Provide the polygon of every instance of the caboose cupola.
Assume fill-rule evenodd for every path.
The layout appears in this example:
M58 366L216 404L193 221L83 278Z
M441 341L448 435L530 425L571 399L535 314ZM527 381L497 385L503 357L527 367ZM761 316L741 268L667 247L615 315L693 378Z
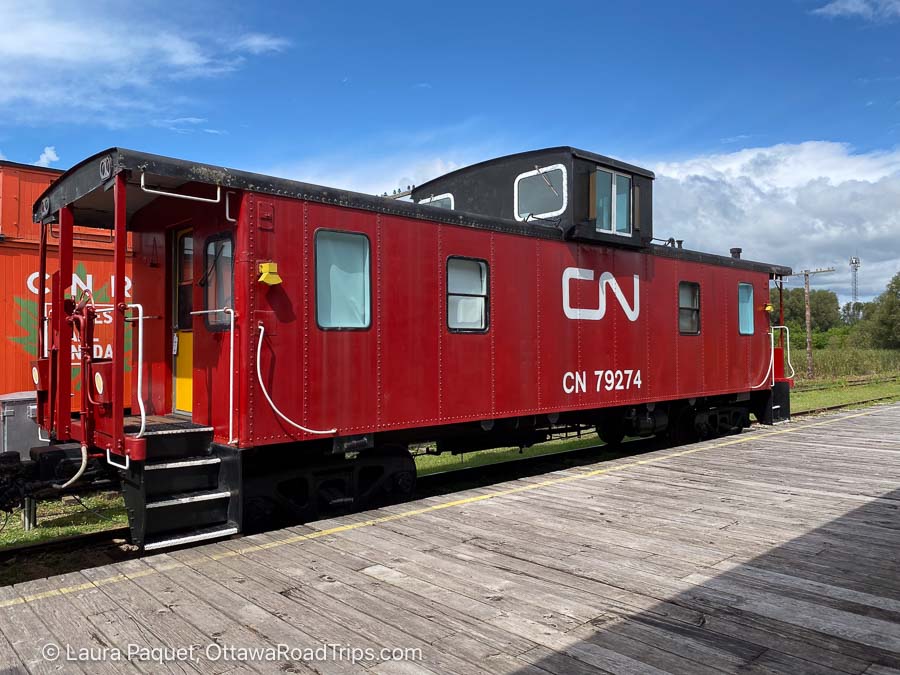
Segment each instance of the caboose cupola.
M567 239L643 248L652 240L652 172L611 158L569 147L557 147L510 155L460 169L423 184L412 191L413 200L418 203L561 230Z

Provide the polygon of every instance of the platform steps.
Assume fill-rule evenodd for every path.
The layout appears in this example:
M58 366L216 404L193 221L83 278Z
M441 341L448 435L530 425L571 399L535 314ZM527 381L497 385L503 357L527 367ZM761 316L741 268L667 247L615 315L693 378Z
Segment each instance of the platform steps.
M204 429L187 431L183 446L193 452L179 457L156 457L149 446L147 462L133 463L123 480L125 499L133 543L148 551L172 547L230 536L240 531L240 465L234 448L212 443L211 432Z

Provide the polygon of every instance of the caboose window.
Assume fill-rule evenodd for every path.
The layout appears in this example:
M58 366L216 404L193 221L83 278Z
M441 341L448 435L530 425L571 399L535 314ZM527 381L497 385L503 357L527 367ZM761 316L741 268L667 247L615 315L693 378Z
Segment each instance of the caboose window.
M449 257L447 263L447 314L448 328L453 332L483 332L487 330L488 320L488 265L486 261L459 257Z
M204 269L204 276L199 285L205 286L205 310L233 308L233 244L230 235L223 236L219 235L207 240L205 252ZM224 311L206 315L207 323L209 327L224 327L230 325L230 318Z
M316 311L318 326L324 329L353 329L368 328L370 324L370 246L368 238L364 234L319 230L316 234Z
M601 169L597 169L594 174L592 188L594 195L590 219L595 219L597 231L630 236L632 232L632 181L630 176Z
M564 165L556 164L523 173L517 176L514 183L514 198L515 218L519 221L525 221L534 218L543 219L555 217L561 214L566 210L567 202L567 173Z
M692 282L679 282L679 332L683 335L698 335L700 332L700 284Z
M450 192L438 195L434 195L422 199L417 203L452 210L454 209L454 197Z
M739 333L742 335L752 335L754 332L753 291L753 286L748 283L739 283L738 289L739 327Z

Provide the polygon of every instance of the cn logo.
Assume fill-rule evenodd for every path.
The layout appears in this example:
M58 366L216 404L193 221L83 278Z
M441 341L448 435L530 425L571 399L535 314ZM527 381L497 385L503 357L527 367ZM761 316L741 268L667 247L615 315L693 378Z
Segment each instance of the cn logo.
M599 306L595 308L572 308L570 298L570 281L575 280L593 281L595 277L594 271L589 269L569 267L564 270L562 277L562 284L563 306L566 317L573 320L600 320L604 318L607 306L607 286L612 291L628 319L633 322L637 320L640 312L639 289L639 275L633 275L633 304L629 303L614 276L608 272L602 272L597 283L598 289Z
M112 159L111 155L107 155L100 161L99 168L100 180L106 180L110 178L112 174Z

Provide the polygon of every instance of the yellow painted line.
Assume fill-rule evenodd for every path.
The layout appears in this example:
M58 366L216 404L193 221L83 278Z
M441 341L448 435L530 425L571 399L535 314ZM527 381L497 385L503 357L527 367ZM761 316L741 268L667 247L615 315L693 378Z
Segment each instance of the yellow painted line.
M454 500L390 515L350 523L312 532L198 557L184 562L175 561L132 573L123 573L84 583L11 599L0 602L0 608L24 604L96 588L208 562L231 558L296 543L404 519L445 509L467 505L508 495L535 490L541 488L608 474L639 466L663 461L704 451L736 445L752 441L786 434L872 414L879 409L874 408L862 412L831 418L817 422L750 435L736 437L730 440L708 445L700 445L676 452L583 472Z

